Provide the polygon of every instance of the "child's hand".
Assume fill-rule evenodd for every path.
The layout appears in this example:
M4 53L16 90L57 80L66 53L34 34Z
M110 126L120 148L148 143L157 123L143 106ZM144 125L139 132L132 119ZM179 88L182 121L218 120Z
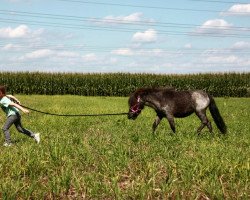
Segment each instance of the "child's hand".
M13 106L19 109L23 112L27 114L29 113L29 110L25 108L20 105L13 102L9 102L11 103L8 105Z
M29 110L28 110L24 108L22 111L26 114L29 114Z

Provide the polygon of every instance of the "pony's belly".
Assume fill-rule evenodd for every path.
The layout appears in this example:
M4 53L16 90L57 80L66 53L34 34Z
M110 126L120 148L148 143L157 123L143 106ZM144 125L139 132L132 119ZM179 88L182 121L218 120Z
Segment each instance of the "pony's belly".
M183 118L188 116L194 113L193 111L189 111L191 112L186 112L182 113L184 112L180 113L176 113L175 112L174 117L179 118Z

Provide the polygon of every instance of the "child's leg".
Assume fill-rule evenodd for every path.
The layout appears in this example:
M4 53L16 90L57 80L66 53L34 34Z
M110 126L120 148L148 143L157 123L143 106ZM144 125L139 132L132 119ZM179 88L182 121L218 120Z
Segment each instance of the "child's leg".
M17 130L22 133L30 137L34 138L35 134L31 131L24 128L23 127L21 123L21 116L19 115L17 115L17 119L14 123L16 127Z
M10 133L9 129L15 122L18 118L16 115L12 115L8 117L7 120L2 129L4 133L5 137L5 141L8 143L11 143Z

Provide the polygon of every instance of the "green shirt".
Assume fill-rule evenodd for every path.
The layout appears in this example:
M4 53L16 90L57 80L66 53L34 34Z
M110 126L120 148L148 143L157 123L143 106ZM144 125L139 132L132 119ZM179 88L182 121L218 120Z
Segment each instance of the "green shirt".
M12 106L9 106L9 105L11 102L11 100L5 96L1 99L0 100L0 105L4 112L6 113L7 117L8 117L12 115L17 115L15 114L20 112L19 111L16 107Z

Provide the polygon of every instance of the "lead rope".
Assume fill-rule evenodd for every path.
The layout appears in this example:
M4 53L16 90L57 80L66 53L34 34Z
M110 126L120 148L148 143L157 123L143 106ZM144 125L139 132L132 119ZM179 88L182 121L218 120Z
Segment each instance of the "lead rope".
M63 114L51 113L42 111L35 109L22 105L21 106L23 107L30 110L40 113L48 115L56 116L71 117L87 117L102 116L107 116L122 115L126 115L129 113L111 113L95 114Z
M10 97L8 97L9 99L15 103L16 103L25 108L36 112L48 115L56 116L71 117L84 117L101 116L106 116L123 115L127 115L127 113L123 112L125 113L112 113L96 114L63 114L51 113L42 111L28 107L24 105L21 105L20 102L18 102L14 99Z

